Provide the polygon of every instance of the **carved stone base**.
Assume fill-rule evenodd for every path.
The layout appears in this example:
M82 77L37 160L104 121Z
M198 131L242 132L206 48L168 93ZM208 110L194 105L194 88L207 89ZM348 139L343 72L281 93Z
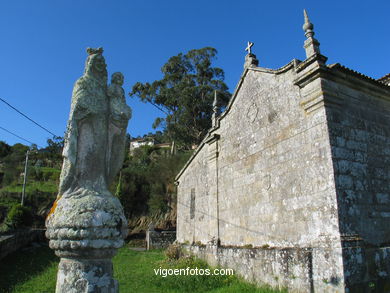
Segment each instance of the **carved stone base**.
M62 258L60 262L57 277L56 293L77 293L82 292L114 293L118 293L118 282L112 278L113 274L113 266L110 259L95 260L87 259L70 259Z
M118 284L113 278L113 268L111 259L115 254L117 249L123 245L123 240L127 235L127 222L118 199L110 194L99 194L86 190L79 189L76 193L63 196L55 203L46 221L47 230L46 235L50 240L49 245L61 259L57 279L56 293L85 293L89 292L106 293L118 293Z

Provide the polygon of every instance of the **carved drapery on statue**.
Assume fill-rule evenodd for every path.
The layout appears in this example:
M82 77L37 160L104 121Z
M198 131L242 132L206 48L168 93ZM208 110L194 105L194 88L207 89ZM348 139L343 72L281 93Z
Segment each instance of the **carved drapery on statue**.
M108 187L113 181L123 162L127 123L131 115L131 109L126 105L122 86L124 76L120 73L113 74L111 85L107 88L107 75L105 59L102 55L103 49L89 49L84 74L75 84L72 95L72 101L63 154L64 159L60 179L59 193L56 202L48 216L46 222L47 230L46 235L50 240L49 245L61 259L58 272L56 293L73 292L101 292L114 293L118 292L118 284L112 277L112 266L111 257L116 254L116 249L123 245L123 240L127 235L127 223L120 201L108 191Z
M105 61L102 55L102 49L88 49L89 55L86 62L86 66L84 74L75 84L72 95L71 109L68 124L63 153L64 161L60 180L59 195L69 195L91 191L102 193L106 193L107 185L105 173L106 167L106 158L105 154L108 137L108 113L107 84L107 74Z
M131 109L127 105L125 101L125 94L122 87L124 80L123 73L117 72L112 75L111 81L111 85L108 87L107 94L109 98L109 106L110 112L108 128L108 141L107 162L109 162L107 170L107 179L108 185L110 185L121 168L124 160L126 139L126 132L128 121L131 117Z
M113 181L123 162L124 156L125 138L128 121L131 117L131 109L126 105L124 91L122 87L124 78L120 72L113 73L111 84L107 89L107 76L106 65L102 53L102 49L88 49L88 56L84 75L77 81L73 89L71 110L68 125L63 153L64 161L61 176L59 192L59 196L81 195L88 192L107 193L107 188Z

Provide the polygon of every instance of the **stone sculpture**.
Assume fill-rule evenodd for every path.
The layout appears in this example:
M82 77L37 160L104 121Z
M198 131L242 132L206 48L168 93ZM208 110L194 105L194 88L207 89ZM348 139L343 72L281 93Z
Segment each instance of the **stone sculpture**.
M131 109L126 105L122 88L123 76L120 72L113 74L111 86L107 87L107 72L102 48L95 49L87 48L88 55L84 74L75 84L72 95L72 101L63 154L64 159L60 179L59 194L46 221L47 230L46 234L50 241L49 245L61 259L58 270L56 292L61 293L95 292L108 293L118 292L118 286L112 275L113 271L111 259L115 254L117 249L123 245L123 239L127 234L127 222L124 216L122 207L118 199L109 192L108 187L112 182L123 163L126 131L128 121L131 115Z
M111 84L108 88L107 95L108 93L110 108L110 115L108 133L108 144L109 148L107 152L107 163L108 161L107 176L109 186L122 166L125 152L124 151L128 121L131 117L131 109L126 104L124 91L122 87L124 80L123 73L117 72L112 75Z

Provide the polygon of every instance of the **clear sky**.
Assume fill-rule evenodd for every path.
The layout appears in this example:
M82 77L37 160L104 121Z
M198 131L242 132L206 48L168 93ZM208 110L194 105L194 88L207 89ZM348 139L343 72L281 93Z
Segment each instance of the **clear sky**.
M56 134L63 136L69 113L72 88L74 83L83 73L87 47L103 47L109 74L120 70L125 76L124 91L129 92L135 82L153 81L162 77L160 69L170 56L211 45L219 51L215 65L225 70L225 80L232 93L242 72L247 41L255 42L253 49L262 67L277 68L286 64L294 58L304 60L303 8L307 9L323 54L328 57L328 64L339 63L374 78L378 78L390 72L390 27L389 23L390 1L292 1L172 0L130 0L126 1L78 0L26 0L0 1L0 96L14 106ZM51 136L0 102L0 126L42 146L46 146L46 139ZM134 137L152 131L152 122L161 113L152 106L145 104L127 96L127 103L133 108L133 117L129 124L128 132ZM10 144L23 142L0 129L0 139Z

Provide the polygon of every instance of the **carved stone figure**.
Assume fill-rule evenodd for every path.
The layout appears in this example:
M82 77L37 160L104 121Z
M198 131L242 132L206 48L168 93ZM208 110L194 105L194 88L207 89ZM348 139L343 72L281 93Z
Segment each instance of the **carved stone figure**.
M117 72L112 75L111 84L108 88L107 93L109 100L110 115L109 119L107 160L108 164L107 173L107 181L109 185L113 182L115 176L122 166L125 153L126 132L128 121L131 117L131 108L126 105L125 98L125 94L122 87L124 80L123 73Z
M60 179L59 194L46 221L47 230L46 235L50 240L49 245L61 259L59 266L56 293L85 292L118 293L118 284L112 277L113 271L111 259L115 254L117 249L123 245L123 239L127 234L127 224L120 201L108 191L108 187L123 163L126 128L131 114L131 109L126 105L122 88L123 76L120 72L113 75L112 84L107 89L107 71L102 48L94 49L87 48L88 55L84 74L75 84L72 95L72 101L63 154L64 160Z
M67 196L85 193L91 191L102 193L107 193L106 162L105 156L108 137L107 129L108 117L107 80L107 74L105 61L102 55L102 48L96 49L87 48L88 55L84 75L76 82L73 90L71 108L63 153L64 159L60 181L59 194Z

